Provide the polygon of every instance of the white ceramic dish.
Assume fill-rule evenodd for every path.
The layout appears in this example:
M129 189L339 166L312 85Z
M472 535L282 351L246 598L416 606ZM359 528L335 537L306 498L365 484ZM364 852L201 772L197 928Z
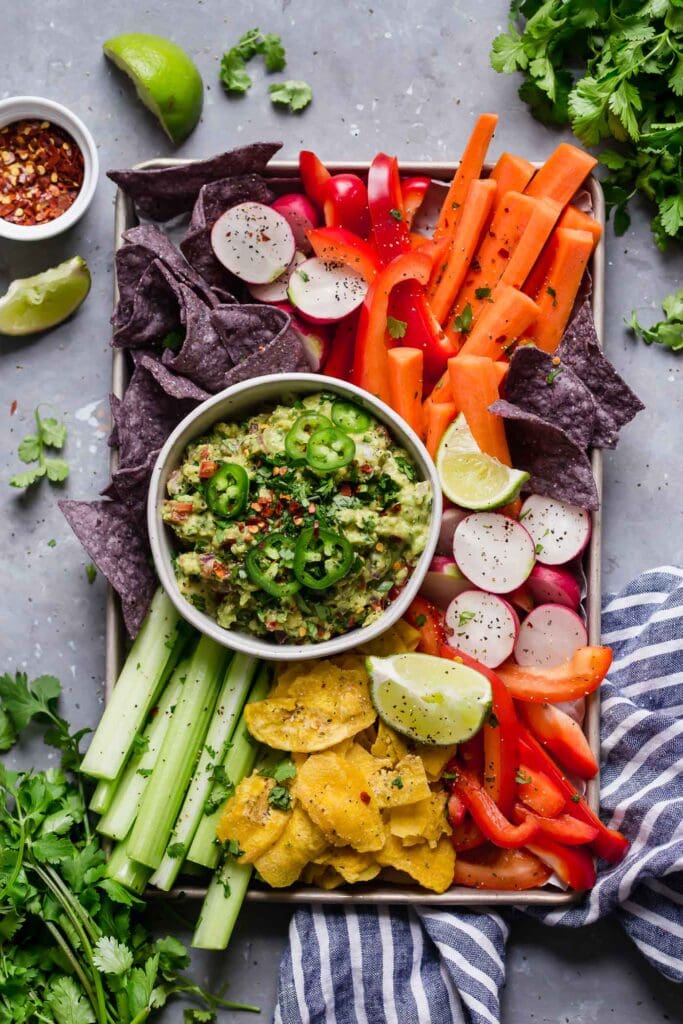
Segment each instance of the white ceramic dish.
M263 659L289 661L337 655L370 640L384 632L403 615L418 592L433 556L438 538L442 506L441 492L435 467L421 441L408 425L387 405L354 385L318 374L298 373L285 376L275 374L252 379L233 386L207 400L190 413L172 433L159 453L150 482L147 511L149 537L156 570L162 586L181 615L198 630L223 645ZM419 477L430 482L432 493L432 509L426 545L404 589L375 622L320 643L276 644L247 633L223 628L215 620L192 605L180 592L171 563L174 547L171 531L164 524L161 517L162 504L167 495L167 484L170 474L181 462L187 445L219 421L240 419L259 410L264 406L322 390L334 392L364 407L389 429L395 441L408 452L417 468Z
M0 128L19 120L30 119L47 120L68 132L81 150L84 160L84 177L80 191L71 206L60 216L43 224L22 226L0 219L0 237L15 241L39 241L56 236L74 225L82 216L90 204L97 184L99 169L98 155L93 137L83 122L68 108L52 100L30 96L19 96L0 100Z

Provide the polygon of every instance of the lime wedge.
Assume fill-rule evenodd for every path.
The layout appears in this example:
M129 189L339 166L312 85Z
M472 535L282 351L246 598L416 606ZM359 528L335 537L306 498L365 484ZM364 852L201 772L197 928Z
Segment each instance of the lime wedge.
M200 117L203 99L203 82L195 64L184 50L169 40L155 35L140 33L127 33L108 40L103 45L104 54L132 80L142 103L156 116L165 132L176 145L187 137L195 127Z
M392 728L418 742L436 745L446 745L463 742L472 736L480 729L491 706L492 696L490 683L485 676L459 662L427 655L410 653L384 657L367 657L366 663L371 685L371 699L381 719Z
M519 492L522 486L529 478L529 473L509 468L494 458L481 452L476 443L462 412L445 432L437 451L436 466L443 492L449 500L464 508L477 511L494 509L510 502Z
M13 281L5 295L0 298L0 334L16 336L27 335L46 330L64 321L79 307L86 297L91 287L91 278L87 264L81 257L77 256L55 267L31 277Z

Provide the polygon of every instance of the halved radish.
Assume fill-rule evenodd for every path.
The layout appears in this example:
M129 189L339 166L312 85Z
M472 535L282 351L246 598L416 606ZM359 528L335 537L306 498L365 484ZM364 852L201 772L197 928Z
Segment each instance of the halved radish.
M211 232L211 245L215 255L222 265L242 280L251 284L265 284L274 281L284 273L294 258L296 246L292 229L284 217L269 206L254 202L245 202L229 209L217 220Z
M453 558L438 555L433 558L420 589L420 594L428 600L439 607L445 609L461 593L472 588L472 584L462 574Z
M587 633L584 623L575 612L563 605L553 604L546 604L539 606L529 613L521 627L514 651L516 662L523 666L546 667L559 665L570 659L578 648L586 646L588 642Z
M309 229L316 228L320 223L320 216L318 211L311 201L303 194L295 193L288 193L278 198L271 204L273 209L280 213L288 222L292 230L297 248L307 255L312 252L312 247L306 233Z
M329 336L324 325L314 325L306 323L294 316L291 322L291 327L300 334L303 343L306 356L313 372L319 372L328 354L330 342Z
M535 565L527 582L527 587L533 598L535 604L560 604L575 610L579 609L581 592L579 583L569 570L537 564Z
M456 526L471 513L454 505L444 509L442 514L441 527L436 549L439 554L446 556L451 556L453 551L453 539Z
M496 594L507 594L517 589L527 579L534 565L534 543L529 533L519 522L501 514L493 512L472 513L460 522L454 533L453 552L460 571L478 587Z
M509 658L512 653L520 627L517 614L509 603L499 596L475 590L469 590L462 593L451 602L446 612L445 622L452 634L448 642L481 662L489 668L496 668Z
M524 501L520 515L520 519L533 538L535 543L537 560L545 565L561 565L578 556L585 548L591 535L591 515L587 510L579 508L558 500L537 495L532 495Z
M286 303L288 297L287 292L290 278L295 269L305 261L306 257L303 252L297 251L292 261L283 274L274 281L264 284L252 284L248 286L249 293L258 301L269 304Z
M533 609L535 602L529 589L528 580L506 597L516 610L524 615L528 614Z
M288 297L301 316L315 323L331 323L342 319L361 305L365 297L368 285L361 275L340 263L326 262L316 257L312 257L296 269L289 282Z

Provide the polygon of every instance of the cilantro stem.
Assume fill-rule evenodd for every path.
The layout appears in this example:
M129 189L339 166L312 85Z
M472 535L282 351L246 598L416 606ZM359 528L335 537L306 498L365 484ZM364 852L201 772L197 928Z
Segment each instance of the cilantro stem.
M55 925L51 922L46 920L45 923L46 927L53 937L71 965L75 973L78 977L89 1000L94 1010L95 1008L95 997L90 982L82 968L70 945Z

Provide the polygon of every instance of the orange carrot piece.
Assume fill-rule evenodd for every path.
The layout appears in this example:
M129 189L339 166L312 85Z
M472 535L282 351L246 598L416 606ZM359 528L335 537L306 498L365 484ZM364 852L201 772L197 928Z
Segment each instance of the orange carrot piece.
M457 357L477 355L497 359L508 350L515 339L522 337L538 315L539 309L535 302L525 293L506 284L499 284L491 302L486 305L468 336Z
M538 313L534 321L525 330L524 337L548 353L553 353L559 344L570 316L578 290L593 249L593 235L589 232L558 228L553 235L550 260L545 280L535 296Z
M570 201L587 176L597 164L597 160L589 154L575 146L562 142L537 172L525 190L528 195L552 199L564 206Z
M500 280L516 288L522 288L543 250L559 217L561 210L560 205L552 200L540 199L537 204L521 237L510 259L506 265Z
M497 380L499 388L508 372L509 367L509 363L502 360L494 360L494 375Z
M593 235L594 241L594 245L597 245L602 236L602 228L599 222L589 214L584 212L573 206L569 205L563 211L558 222L558 227L567 228L574 230L588 231Z
M462 211L462 215L456 228L452 243L445 262L435 265L435 271L428 293L429 304L437 320L443 324L462 284L482 234L488 222L493 205L497 187L494 181L477 179L470 185Z
M432 402L429 406L426 425L426 448L434 460L440 442L449 424L456 418L456 405L452 402Z
M412 428L421 437L423 427L422 414L423 371L424 355L421 349L406 347L397 347L388 351L389 390L391 406Z
M533 176L535 169L532 163L518 156L505 152L499 157L489 176L497 183L498 189L495 207L499 205L508 192L523 192Z
M460 211L471 183L480 176L488 148L498 121L498 115L488 113L480 115L465 148L458 168L452 180L445 200L441 210L434 234L436 238L446 235L452 237L460 216Z
M494 360L486 357L460 355L449 360L448 368L455 404L464 415L468 425L481 451L496 458L507 466L512 465L505 433L503 419L489 411L489 406L499 398L500 375Z

